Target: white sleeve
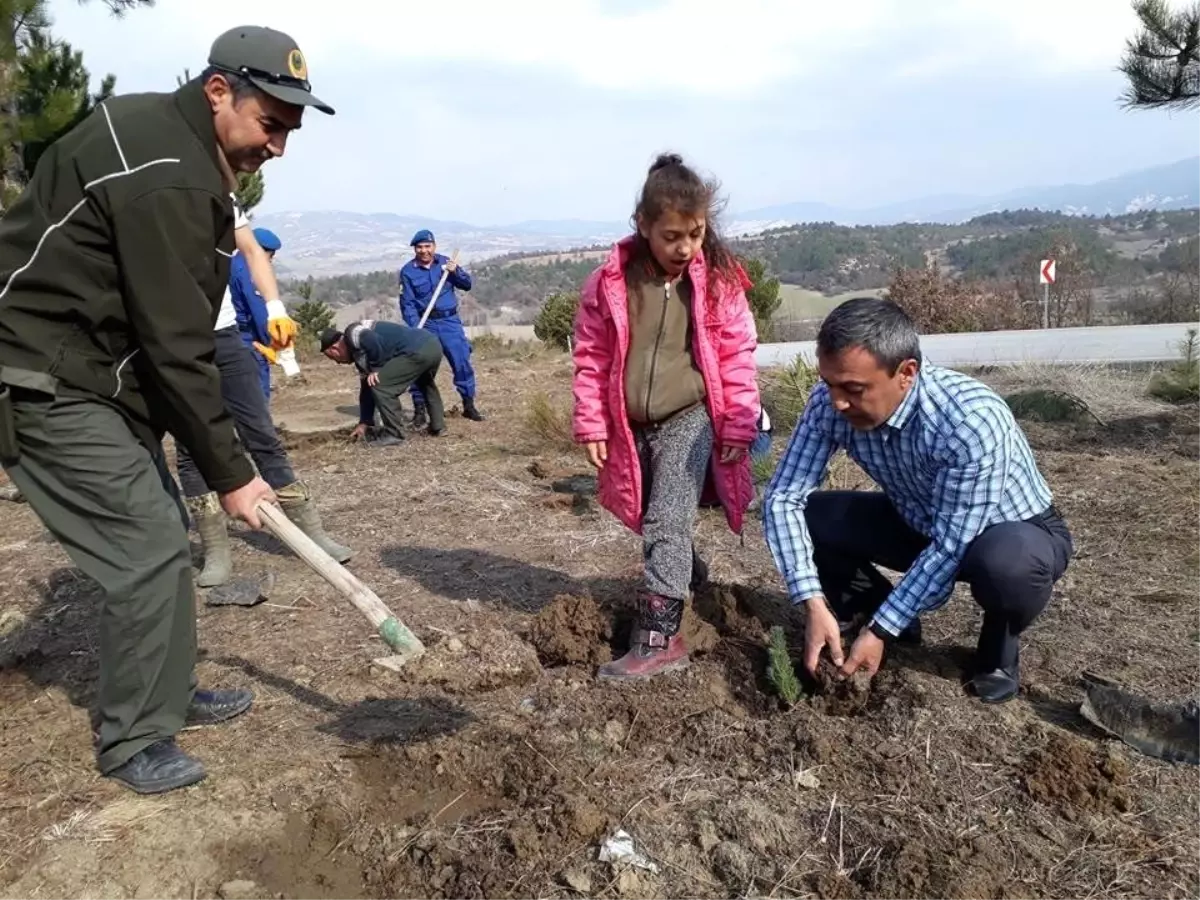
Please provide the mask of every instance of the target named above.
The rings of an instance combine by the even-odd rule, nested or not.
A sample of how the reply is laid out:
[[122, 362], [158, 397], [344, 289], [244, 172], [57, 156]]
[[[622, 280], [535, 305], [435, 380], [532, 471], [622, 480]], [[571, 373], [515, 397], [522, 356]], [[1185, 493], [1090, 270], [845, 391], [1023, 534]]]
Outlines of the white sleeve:
[[239, 203], [235, 194], [231, 193], [230, 195], [233, 206], [235, 222], [235, 229], [238, 229], [249, 226], [249, 220]]

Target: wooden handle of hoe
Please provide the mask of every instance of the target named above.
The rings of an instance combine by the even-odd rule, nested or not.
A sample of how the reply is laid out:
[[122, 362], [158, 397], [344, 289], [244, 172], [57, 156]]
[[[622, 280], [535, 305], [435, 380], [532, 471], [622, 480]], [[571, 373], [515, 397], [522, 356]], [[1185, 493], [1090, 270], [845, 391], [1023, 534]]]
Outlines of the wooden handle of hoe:
[[424, 645], [385, 604], [376, 594], [323, 550], [275, 505], [264, 502], [257, 507], [258, 514], [267, 529], [331, 585], [344, 595], [374, 626], [383, 640], [396, 651], [410, 658], [415, 658], [425, 652]]
[[[418, 328], [423, 328], [431, 312], [436, 301], [448, 278], [449, 271], [443, 267], [443, 272], [426, 308], [419, 322]], [[456, 263], [460, 251], [457, 248], [450, 259]]]

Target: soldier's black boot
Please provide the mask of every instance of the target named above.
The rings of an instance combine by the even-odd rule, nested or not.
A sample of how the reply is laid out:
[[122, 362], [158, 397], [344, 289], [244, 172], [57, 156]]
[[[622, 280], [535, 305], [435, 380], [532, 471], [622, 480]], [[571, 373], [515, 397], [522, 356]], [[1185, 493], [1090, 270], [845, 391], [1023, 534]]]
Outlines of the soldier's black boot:
[[463, 417], [473, 421], [480, 422], [484, 421], [484, 417], [478, 410], [475, 404], [474, 398], [463, 397]]
[[413, 417], [411, 421], [412, 428], [417, 429], [427, 426], [428, 422], [428, 412], [426, 404], [424, 402], [415, 404]]

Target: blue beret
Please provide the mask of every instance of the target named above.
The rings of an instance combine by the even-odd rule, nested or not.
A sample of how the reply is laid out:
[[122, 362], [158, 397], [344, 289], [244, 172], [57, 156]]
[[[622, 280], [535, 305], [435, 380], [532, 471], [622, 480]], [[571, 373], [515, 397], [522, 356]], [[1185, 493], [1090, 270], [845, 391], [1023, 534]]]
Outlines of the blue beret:
[[410, 246], [415, 246], [420, 243], [427, 242], [434, 243], [435, 241], [433, 233], [427, 229], [421, 229], [414, 234], [410, 243]]
[[259, 227], [253, 230], [253, 235], [260, 246], [267, 251], [278, 251], [281, 247], [281, 242], [277, 235], [268, 229]]

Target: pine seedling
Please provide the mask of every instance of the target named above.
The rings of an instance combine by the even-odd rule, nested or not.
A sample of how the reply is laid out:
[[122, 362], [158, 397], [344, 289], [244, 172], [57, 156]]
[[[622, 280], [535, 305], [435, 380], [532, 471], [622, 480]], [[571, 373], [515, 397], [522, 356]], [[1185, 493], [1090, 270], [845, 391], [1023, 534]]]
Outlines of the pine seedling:
[[769, 681], [779, 695], [789, 707], [795, 704], [800, 698], [800, 685], [793, 667], [783, 628], [777, 625], [770, 628], [770, 641], [768, 650], [769, 660], [767, 676]]

